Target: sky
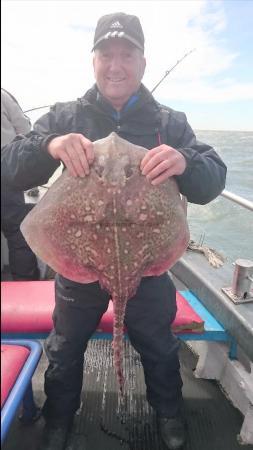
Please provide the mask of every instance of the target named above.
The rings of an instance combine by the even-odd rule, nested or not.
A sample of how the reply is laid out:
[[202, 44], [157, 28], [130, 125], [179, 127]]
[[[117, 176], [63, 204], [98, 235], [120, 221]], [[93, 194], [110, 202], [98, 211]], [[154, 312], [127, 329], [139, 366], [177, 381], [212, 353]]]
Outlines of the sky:
[[[137, 15], [142, 23], [145, 37], [145, 53], [147, 65], [143, 83], [151, 90], [170, 68], [189, 51], [194, 49], [165, 79], [154, 93], [155, 98], [161, 103], [186, 113], [190, 124], [196, 130], [230, 130], [253, 131], [253, 0], [209, 0], [119, 1], [9, 0], [2, 0], [2, 44], [2, 54], [1, 85], [15, 96], [24, 110], [52, 104], [58, 101], [70, 101], [82, 96], [94, 82], [91, 51], [96, 23], [101, 15], [119, 11]], [[29, 114], [33, 120], [45, 113], [45, 108]]]

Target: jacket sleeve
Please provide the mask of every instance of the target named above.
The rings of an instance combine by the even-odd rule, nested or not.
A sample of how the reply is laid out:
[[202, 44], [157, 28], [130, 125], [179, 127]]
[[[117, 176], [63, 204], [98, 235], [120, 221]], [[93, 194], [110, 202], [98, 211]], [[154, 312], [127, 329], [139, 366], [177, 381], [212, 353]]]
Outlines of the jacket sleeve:
[[185, 114], [180, 112], [175, 114], [169, 122], [168, 134], [174, 135], [174, 146], [182, 153], [186, 160], [187, 165], [186, 169], [182, 175], [176, 177], [179, 187], [181, 193], [187, 198], [189, 202], [200, 204], [205, 204], [211, 201], [219, 195], [225, 187], [226, 173], [227, 169], [224, 163], [212, 147], [197, 140], [195, 135], [192, 129], [188, 123]]
[[45, 184], [55, 171], [60, 164], [60, 161], [54, 159], [46, 152], [46, 146], [50, 139], [59, 135], [56, 124], [56, 109], [53, 107], [50, 112], [40, 118], [34, 126], [34, 130], [24, 136], [18, 136], [9, 144], [2, 148], [1, 153], [1, 169], [2, 183], [11, 189], [26, 190], [38, 185]]

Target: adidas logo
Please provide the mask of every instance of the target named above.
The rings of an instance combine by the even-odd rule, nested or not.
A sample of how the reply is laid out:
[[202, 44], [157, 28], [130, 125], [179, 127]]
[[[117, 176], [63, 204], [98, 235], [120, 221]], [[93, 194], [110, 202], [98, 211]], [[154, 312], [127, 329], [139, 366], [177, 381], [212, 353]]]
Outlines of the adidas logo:
[[121, 28], [122, 30], [123, 26], [119, 23], [121, 22], [117, 21], [113, 23], [112, 23], [110, 27], [111, 28]]

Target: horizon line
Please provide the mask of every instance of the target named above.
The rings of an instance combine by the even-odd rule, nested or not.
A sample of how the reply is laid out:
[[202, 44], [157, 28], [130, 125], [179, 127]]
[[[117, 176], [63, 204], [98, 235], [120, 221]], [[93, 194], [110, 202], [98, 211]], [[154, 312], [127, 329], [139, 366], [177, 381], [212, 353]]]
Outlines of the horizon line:
[[238, 129], [216, 129], [214, 128], [210, 129], [204, 128], [200, 128], [194, 127], [193, 129], [196, 131], [213, 131], [230, 132], [245, 132], [249, 133], [251, 132], [252, 134], [253, 130], [252, 128], [252, 130]]

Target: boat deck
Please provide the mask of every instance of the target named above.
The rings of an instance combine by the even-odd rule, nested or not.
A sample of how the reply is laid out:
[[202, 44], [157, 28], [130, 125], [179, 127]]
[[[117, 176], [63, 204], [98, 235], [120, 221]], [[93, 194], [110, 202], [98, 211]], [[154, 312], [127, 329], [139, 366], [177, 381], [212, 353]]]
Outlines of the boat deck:
[[235, 304], [222, 292], [222, 288], [232, 285], [233, 269], [232, 265], [227, 262], [218, 269], [211, 267], [209, 263], [204, 256], [188, 250], [184, 255], [175, 265], [172, 269], [173, 276], [184, 282], [188, 289], [194, 293], [211, 313], [223, 326], [231, 335], [236, 341], [238, 345], [252, 362], [253, 360], [253, 301], [239, 304]]
[[[86, 355], [86, 360], [84, 372], [84, 386], [82, 394], [82, 405], [76, 416], [65, 450], [166, 450], [157, 433], [155, 414], [146, 402], [144, 381], [142, 368], [138, 354], [134, 351], [129, 342], [125, 341], [124, 369], [126, 376], [126, 397], [124, 407], [119, 408], [116, 382], [112, 359], [111, 340], [90, 340]], [[241, 450], [242, 448], [237, 439], [244, 418], [239, 411], [232, 406], [215, 381], [196, 379], [193, 374], [197, 359], [189, 349], [186, 343], [182, 342], [180, 353], [181, 368], [184, 385], [183, 390], [185, 402], [185, 413], [188, 426], [188, 441], [184, 450]], [[12, 425], [1, 450], [36, 450], [39, 443], [44, 422], [42, 418], [32, 426], [22, 426], [16, 418]], [[42, 405], [44, 400], [43, 385], [43, 375], [48, 362], [44, 354], [33, 379], [33, 385], [35, 397], [38, 404]], [[253, 450], [253, 445], [242, 447], [248, 450]]]

